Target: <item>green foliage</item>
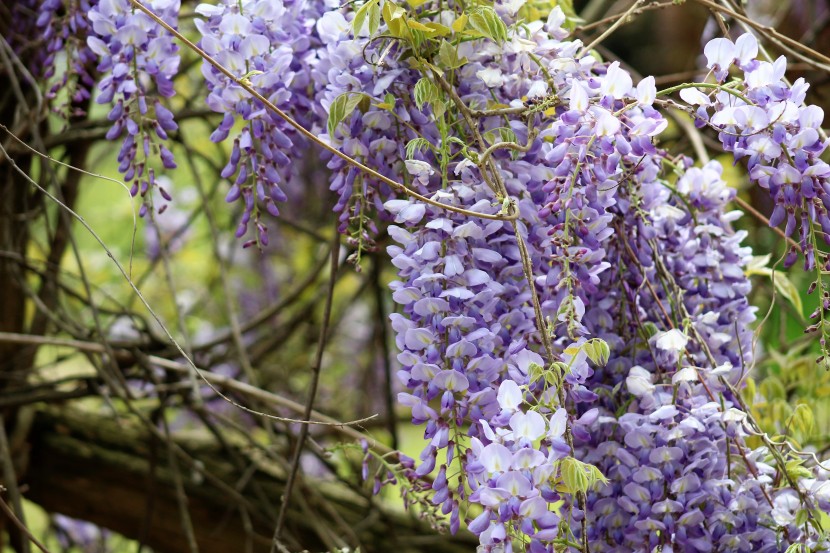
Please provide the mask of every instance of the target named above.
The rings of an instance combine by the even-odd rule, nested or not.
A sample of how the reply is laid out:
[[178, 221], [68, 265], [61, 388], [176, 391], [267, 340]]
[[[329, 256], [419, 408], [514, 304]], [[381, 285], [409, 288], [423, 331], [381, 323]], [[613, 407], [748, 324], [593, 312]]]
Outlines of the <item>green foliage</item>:
[[358, 35], [368, 18], [368, 28], [370, 36], [373, 36], [377, 31], [380, 21], [380, 0], [369, 0], [355, 12], [355, 16], [352, 22], [352, 26], [354, 35]]
[[561, 460], [560, 471], [560, 477], [562, 484], [562, 491], [569, 493], [587, 492], [598, 483], [608, 483], [607, 479], [596, 466], [582, 462], [572, 457], [567, 457]]
[[480, 7], [471, 11], [469, 15], [469, 24], [480, 35], [488, 38], [500, 44], [504, 43], [507, 39], [507, 26], [492, 7]]
[[596, 365], [605, 365], [610, 357], [610, 347], [604, 340], [597, 338], [593, 338], [577, 346], [571, 346], [563, 351], [567, 354], [575, 356], [580, 352], [585, 352], [589, 359]]
[[431, 145], [429, 141], [422, 137], [418, 137], [411, 140], [407, 143], [406, 150], [406, 155], [407, 159], [413, 159], [418, 152], [427, 150], [431, 148]]
[[422, 109], [425, 104], [430, 105], [436, 117], [440, 117], [445, 113], [446, 109], [441, 92], [437, 85], [427, 77], [422, 77], [416, 84], [414, 88], [414, 99], [418, 109]]
[[468, 62], [466, 57], [459, 58], [455, 47], [445, 40], [442, 40], [439, 47], [439, 51], [436, 60], [440, 68], [447, 70], [452, 70], [461, 67]]
[[800, 294], [798, 289], [786, 273], [772, 269], [768, 267], [771, 257], [770, 253], [762, 256], [754, 256], [747, 266], [745, 272], [747, 276], [760, 275], [770, 278], [775, 288], [776, 292], [781, 294], [786, 300], [790, 302], [799, 315], [803, 314], [803, 306]]
[[333, 137], [338, 125], [354, 112], [356, 108], [360, 107], [361, 111], [365, 111], [369, 106], [370, 99], [368, 95], [361, 93], [356, 93], [349, 92], [339, 95], [331, 104], [327, 124], [328, 134]]

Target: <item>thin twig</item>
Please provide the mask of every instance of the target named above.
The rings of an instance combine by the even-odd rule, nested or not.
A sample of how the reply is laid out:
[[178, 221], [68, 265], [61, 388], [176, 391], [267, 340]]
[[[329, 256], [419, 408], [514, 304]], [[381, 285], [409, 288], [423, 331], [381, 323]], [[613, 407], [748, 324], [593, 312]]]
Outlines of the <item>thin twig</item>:
[[[2, 472], [13, 506], [18, 515], [21, 528], [27, 535], [30, 535], [25, 528], [25, 515], [23, 509], [22, 497], [17, 484], [17, 477], [11, 453], [10, 445], [6, 435], [5, 422], [5, 418], [0, 413], [0, 463], [2, 463]], [[21, 553], [28, 553], [31, 551], [28, 541], [21, 539]], [[13, 513], [7, 512], [13, 520], [17, 520]]]
[[576, 59], [580, 59], [593, 49], [598, 44], [602, 42], [628, 21], [629, 16], [633, 15], [635, 11], [645, 0], [636, 0], [626, 12], [605, 31], [601, 34], [589, 44], [583, 47], [576, 56]]
[[[37, 539], [25, 525], [15, 514], [4, 500], [0, 496], [0, 509], [18, 528], [22, 533], [44, 553], [50, 553], [48, 549]], [[23, 542], [27, 545], [25, 546], [28, 550], [28, 542]], [[0, 487], [0, 492], [4, 491], [1, 485]]]
[[[173, 345], [178, 352], [187, 362], [186, 366], [191, 368], [211, 389], [217, 396], [235, 407], [254, 415], [284, 422], [310, 424], [307, 419], [303, 420], [289, 419], [255, 410], [240, 404], [224, 394], [218, 389], [213, 384], [203, 371], [197, 367], [195, 363], [178, 342], [135, 284], [130, 278], [126, 271], [103, 240], [86, 221], [85, 219], [41, 186], [16, 164], [13, 159], [9, 158], [9, 162], [14, 170], [20, 174], [29, 182], [54, 202], [74, 217], [92, 236], [104, 250], [116, 266], [130, 287]], [[357, 424], [375, 418], [373, 416], [343, 424]], [[5, 148], [0, 143], [0, 152], [7, 154]], [[109, 343], [104, 340], [103, 347], [108, 348]], [[9, 131], [6, 127], [0, 124], [0, 128]], [[110, 359], [114, 359], [114, 355], [109, 355]]]
[[[339, 261], [340, 239], [338, 230], [335, 226], [331, 249], [330, 272], [323, 317], [321, 324], [316, 353], [312, 367], [311, 380], [303, 420], [310, 421], [319, 381], [323, 356], [325, 349], [332, 309]], [[301, 426], [292, 458], [291, 465], [274, 534], [271, 552], [275, 553], [277, 544], [280, 538], [284, 524], [294, 484], [299, 468], [300, 458], [309, 429], [309, 423]]]

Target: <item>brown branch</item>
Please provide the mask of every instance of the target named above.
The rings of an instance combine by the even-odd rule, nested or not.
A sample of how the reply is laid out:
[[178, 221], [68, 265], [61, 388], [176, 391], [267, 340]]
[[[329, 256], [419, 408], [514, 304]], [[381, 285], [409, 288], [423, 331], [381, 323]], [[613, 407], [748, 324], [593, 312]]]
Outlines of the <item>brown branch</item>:
[[[307, 400], [303, 416], [304, 420], [311, 421], [312, 410], [318, 387], [323, 357], [327, 340], [329, 323], [331, 318], [339, 262], [340, 240], [339, 232], [335, 226], [331, 247], [330, 272], [322, 323], [321, 323], [317, 349], [312, 369], [311, 381]], [[305, 424], [301, 427], [291, 462], [291, 466], [274, 534], [271, 552], [275, 552], [285, 523], [294, 483], [298, 472], [301, 454], [308, 434], [309, 424]]]
[[[151, 467], [148, 451], [154, 438], [148, 429], [131, 419], [113, 420], [110, 416], [64, 410], [38, 412], [31, 435], [32, 449], [30, 466], [24, 482], [30, 488], [25, 496], [47, 510], [86, 520], [134, 539], [139, 537], [149, 494], [147, 480]], [[286, 475], [279, 465], [252, 455], [246, 447], [229, 440], [228, 445], [255, 467], [247, 477], [229, 462], [226, 452], [212, 439], [182, 437], [173, 434], [175, 447], [197, 454], [202, 468], [189, 467], [194, 477], [183, 478], [197, 542], [202, 553], [224, 553], [240, 551], [249, 535], [254, 553], [265, 553], [271, 545], [267, 534], [274, 520], [256, 494], [246, 493], [256, 483], [268, 498], [279, 498], [284, 489]], [[454, 537], [440, 535], [412, 516], [375, 507], [364, 497], [337, 483], [323, 483], [306, 477], [304, 485], [314, 489], [313, 497], [321, 497], [358, 536], [366, 548], [365, 553], [423, 553], [469, 553], [479, 541], [466, 531]], [[144, 544], [161, 553], [187, 551], [187, 544], [179, 522], [172, 474], [168, 467], [160, 465], [155, 468], [152, 511]], [[338, 529], [339, 523], [318, 504], [312, 503], [309, 495], [310, 516], [300, 508], [290, 508], [286, 516], [286, 541], [299, 550], [321, 551], [325, 548], [317, 534], [317, 524]], [[238, 511], [244, 507], [250, 514], [250, 535]], [[233, 495], [229, 494], [239, 482], [244, 482]], [[349, 541], [345, 533], [338, 538]]]

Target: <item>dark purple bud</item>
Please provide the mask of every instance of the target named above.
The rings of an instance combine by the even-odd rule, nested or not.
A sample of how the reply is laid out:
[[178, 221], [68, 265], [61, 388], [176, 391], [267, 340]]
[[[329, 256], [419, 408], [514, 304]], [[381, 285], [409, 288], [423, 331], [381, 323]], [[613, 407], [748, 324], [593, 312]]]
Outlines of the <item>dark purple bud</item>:
[[178, 166], [175, 162], [173, 154], [164, 146], [160, 144], [160, 155], [163, 165], [167, 169], [174, 169]]
[[124, 110], [123, 101], [119, 100], [113, 107], [110, 111], [107, 117], [109, 121], [115, 121], [119, 119], [122, 115]]

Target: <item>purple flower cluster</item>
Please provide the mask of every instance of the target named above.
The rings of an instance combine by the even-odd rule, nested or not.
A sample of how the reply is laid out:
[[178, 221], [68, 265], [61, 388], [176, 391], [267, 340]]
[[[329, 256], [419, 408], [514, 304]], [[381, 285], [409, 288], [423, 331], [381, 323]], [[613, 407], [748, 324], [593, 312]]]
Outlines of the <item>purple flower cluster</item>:
[[[739, 80], [708, 94], [697, 88], [687, 88], [680, 92], [682, 99], [697, 107], [697, 120], [699, 125], [709, 124], [720, 131], [719, 136], [725, 150], [734, 154], [736, 160], [745, 158], [751, 180], [767, 190], [776, 204], [770, 219], [770, 226], [785, 224], [785, 234], [790, 237], [799, 228], [799, 242], [805, 257], [805, 267], [811, 270], [816, 264], [812, 225], [816, 224], [826, 241], [830, 241], [830, 181], [830, 166], [819, 158], [827, 146], [827, 140], [821, 136], [821, 126], [824, 116], [823, 110], [817, 105], [804, 105], [808, 85], [802, 77], [790, 85], [785, 78], [787, 62], [783, 55], [772, 63], [758, 60], [758, 43], [753, 35], [746, 33], [733, 42], [726, 38], [713, 39], [705, 48], [707, 64], [719, 82], [724, 82], [734, 64], [741, 71]], [[797, 251], [792, 249], [785, 262], [787, 267], [797, 260]]]
[[[559, 100], [552, 110], [531, 122], [543, 129], [522, 155], [497, 151], [498, 169], [523, 218], [518, 230], [527, 242], [543, 312], [549, 322], [556, 358], [544, 360], [514, 233], [508, 224], [463, 219], [401, 198], [385, 205], [408, 230], [389, 230], [399, 245], [389, 249], [401, 280], [392, 287], [404, 313], [393, 316], [404, 383], [410, 390], [399, 399], [413, 409], [413, 423], [426, 425], [427, 443], [417, 475], [438, 470], [433, 499], [454, 515], [456, 500], [483, 506], [467, 527], [479, 535], [485, 550], [552, 550], [554, 539], [563, 538], [561, 521], [581, 540], [580, 521], [585, 518], [590, 551], [670, 550], [777, 550], [800, 532], [772, 515], [780, 494], [772, 486], [777, 471], [745, 446], [741, 413], [725, 381], [737, 386], [752, 355], [750, 324], [755, 316], [745, 297], [750, 287], [743, 270], [750, 253], [730, 224], [739, 214], [724, 209], [735, 193], [724, 185], [717, 163], [698, 168], [669, 158], [652, 141], [667, 125], [652, 105], [657, 92], [650, 78], [636, 85], [618, 65], [574, 56], [582, 45], [559, 41], [556, 10], [545, 27], [532, 25], [530, 37], [517, 36], [505, 47], [470, 42], [458, 51], [470, 60], [460, 71], [458, 94], [473, 109], [487, 109], [489, 97], [508, 100], [554, 89]], [[474, 162], [466, 160], [450, 165], [449, 186], [440, 178], [434, 163], [410, 162], [406, 168], [423, 190], [449, 203], [492, 214], [493, 198]], [[584, 512], [573, 496], [556, 491], [563, 478], [562, 465], [572, 454], [564, 437], [572, 431], [580, 460], [597, 465], [610, 482], [587, 493]], [[611, 359], [605, 369], [569, 360], [567, 353], [594, 336], [611, 346]], [[553, 388], [532, 377], [541, 370], [555, 370], [557, 361], [569, 364], [563, 385], [568, 404], [561, 406]], [[452, 482], [443, 476], [455, 453], [460, 452], [463, 474]], [[530, 69], [529, 53], [545, 61], [552, 83]], [[519, 144], [532, 133], [528, 123], [510, 122]], [[501, 125], [500, 117], [482, 119], [481, 133]], [[664, 171], [665, 166], [674, 166], [681, 177], [672, 185]], [[446, 464], [435, 459], [443, 447], [449, 452]], [[466, 422], [470, 445], [458, 430]], [[565, 510], [552, 506], [564, 499]], [[567, 415], [563, 407], [584, 416]]]
[[[617, 337], [606, 336], [610, 343], [643, 343], [641, 348], [625, 346], [591, 385], [601, 398], [600, 417], [588, 440], [577, 442], [586, 462], [595, 463], [610, 481], [587, 495], [589, 538], [593, 551], [662, 550], [687, 551], [778, 551], [781, 536], [771, 515], [774, 469], [759, 460], [760, 452], [752, 452], [743, 445], [745, 414], [734, 406], [723, 380], [737, 385], [752, 354], [749, 326], [755, 315], [745, 298], [750, 286], [742, 271], [750, 252], [740, 246], [744, 233], [731, 231], [730, 224], [737, 214], [723, 211], [735, 193], [723, 183], [720, 166], [712, 162], [702, 168], [687, 168], [671, 190], [656, 182], [641, 188], [640, 211], [628, 215], [631, 233], [620, 259], [638, 269], [625, 271], [622, 290], [609, 316], [617, 320], [631, 317], [656, 328], [678, 327], [637, 338], [637, 328], [623, 329]], [[676, 286], [651, 288], [645, 283], [669, 280]], [[621, 397], [612, 392], [622, 386], [630, 395]]]
[[[227, 0], [216, 5], [200, 4], [195, 11], [206, 19], [197, 20], [196, 25], [202, 36], [199, 47], [239, 78], [247, 79], [254, 88], [275, 105], [306, 123], [310, 101], [306, 96], [309, 85], [309, 66], [314, 56], [311, 47], [317, 43], [310, 33], [318, 8], [303, 2], [287, 2], [267, 0]], [[268, 245], [267, 228], [261, 218], [261, 208], [276, 217], [279, 213], [276, 203], [288, 199], [281, 187], [297, 173], [297, 165], [291, 160], [301, 158], [308, 146], [287, 123], [205, 61], [202, 70], [208, 89], [207, 105], [213, 110], [223, 114], [223, 120], [211, 136], [211, 141], [220, 142], [227, 140], [235, 125], [237, 115], [245, 123], [234, 132], [230, 160], [220, 175], [233, 183], [226, 197], [227, 202], [242, 201], [244, 208], [236, 233], [238, 238], [245, 235], [252, 220], [256, 228], [255, 238], [245, 244]]]
[[[315, 28], [322, 44], [312, 69], [317, 103], [313, 109], [319, 123], [317, 128], [325, 140], [353, 158], [375, 169], [387, 177], [409, 183], [416, 189], [421, 189], [432, 169], [404, 165], [406, 143], [417, 136], [409, 129], [414, 126], [429, 140], [437, 141], [439, 135], [434, 123], [411, 100], [411, 92], [420, 74], [407, 70], [397, 61], [397, 50], [387, 54], [380, 63], [384, 48], [380, 43], [368, 43], [365, 37], [352, 37], [351, 22], [339, 11], [327, 11], [318, 21]], [[354, 262], [360, 262], [357, 257], [362, 249], [372, 250], [377, 233], [376, 214], [384, 214], [383, 201], [392, 194], [387, 185], [361, 173], [338, 157], [331, 157], [326, 166], [333, 172], [329, 188], [339, 197], [334, 210], [339, 214], [339, 231], [350, 236], [348, 241], [358, 249]], [[329, 135], [326, 123], [331, 105], [343, 95], [365, 95], [379, 100], [364, 110], [356, 110]], [[415, 211], [406, 216], [415, 217]]]
[[[179, 129], [172, 113], [157, 96], [168, 98], [175, 94], [172, 80], [178, 71], [179, 63], [178, 49], [169, 33], [146, 14], [137, 10], [126, 0], [101, 0], [87, 13], [93, 32], [87, 40], [88, 46], [99, 58], [98, 71], [106, 75], [99, 81], [97, 103], [113, 105], [107, 117], [113, 124], [106, 136], [109, 141], [124, 136], [118, 157], [119, 169], [126, 183], [132, 183], [131, 193], [145, 198], [140, 213], [143, 217], [152, 206], [152, 199], [147, 193], [156, 187], [165, 201], [170, 201], [169, 193], [156, 182], [155, 169], [149, 166], [151, 158], [157, 156], [164, 169], [174, 169], [176, 165], [172, 152], [161, 142], [168, 140], [168, 133]], [[171, 25], [176, 26], [180, 7], [180, 0], [154, 0], [146, 3], [161, 19]]]
[[[403, 391], [398, 398], [425, 432], [419, 465], [406, 459], [401, 473], [435, 510], [445, 514], [454, 533], [464, 520], [486, 551], [549, 552], [584, 541], [589, 551], [776, 551], [820, 539], [793, 523], [806, 496], [824, 509], [828, 506], [826, 478], [804, 479], [798, 488], [780, 487], [781, 468], [744, 443], [750, 426], [735, 393], [753, 356], [750, 325], [754, 320], [744, 268], [751, 253], [730, 225], [740, 214], [726, 210], [735, 193], [724, 184], [718, 163], [695, 167], [689, 159], [670, 157], [656, 142], [668, 123], [653, 106], [657, 93], [653, 77], [635, 83], [619, 63], [600, 62], [564, 31], [565, 14], [557, 7], [545, 21], [498, 27], [489, 16], [515, 23], [521, 0], [471, 12], [478, 32], [456, 42], [388, 41], [383, 19], [376, 37], [352, 28], [356, 8], [329, 10], [318, 1], [223, 0], [196, 7], [202, 50], [340, 151], [442, 205], [490, 216], [517, 213], [515, 222], [474, 217], [418, 202], [366, 176], [337, 157], [326, 158], [341, 229], [358, 249], [374, 245], [379, 213], [394, 243], [387, 250], [399, 276], [390, 286], [400, 311], [392, 315]], [[801, 227], [801, 246], [811, 267], [815, 259], [812, 222], [830, 233], [830, 167], [818, 158], [826, 146], [820, 137], [821, 108], [803, 105], [807, 84], [784, 82], [785, 61], [758, 62], [755, 40], [745, 35], [735, 43], [719, 38], [705, 48], [710, 68], [722, 83], [735, 63], [744, 73], [739, 83], [683, 89], [680, 96], [697, 109], [698, 121], [718, 128], [725, 149], [748, 161], [751, 178], [769, 190], [776, 203], [771, 224], [785, 223], [788, 236]], [[169, 37], [125, 0], [101, 0], [90, 8], [90, 49], [99, 59], [101, 103], [112, 103], [110, 140], [125, 134], [119, 168], [143, 196], [156, 180], [147, 162], [156, 148], [165, 168], [175, 166], [169, 149], [150, 140], [150, 130], [162, 141], [177, 127], [170, 112], [149, 94], [169, 97], [179, 61]], [[274, 216], [309, 154], [310, 145], [279, 117], [206, 62], [207, 105], [224, 117], [210, 139], [232, 144], [222, 177], [233, 180], [226, 201], [243, 203], [238, 238], [256, 226], [253, 244], [268, 244], [263, 210]], [[451, 9], [400, 16], [401, 24], [448, 34], [469, 23]], [[148, 5], [175, 25], [179, 0], [157, 0]], [[455, 65], [442, 76], [423, 70], [421, 55]], [[333, 125], [327, 120], [345, 97], [361, 101]]]
[[[45, 0], [37, 5], [38, 16], [35, 22], [35, 26], [45, 42], [45, 55], [35, 67], [40, 68], [43, 79], [50, 79], [58, 73], [58, 79], [48, 90], [47, 97], [53, 99], [57, 97], [59, 91], [71, 85], [69, 98], [76, 108], [68, 114], [77, 116], [84, 114], [78, 105], [83, 103], [90, 98], [90, 91], [94, 88], [96, 80], [91, 71], [98, 58], [85, 41], [91, 32], [91, 24], [88, 16], [93, 6], [97, 5], [97, 0]], [[56, 59], [61, 53], [66, 57], [66, 68], [59, 72], [56, 66]]]

